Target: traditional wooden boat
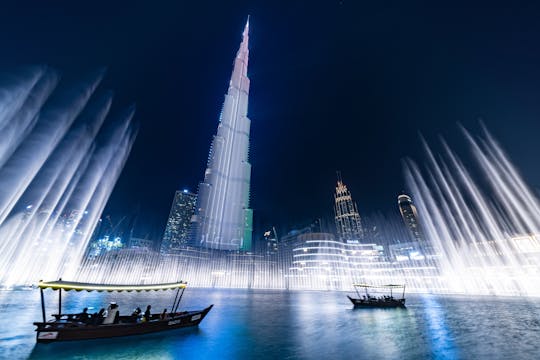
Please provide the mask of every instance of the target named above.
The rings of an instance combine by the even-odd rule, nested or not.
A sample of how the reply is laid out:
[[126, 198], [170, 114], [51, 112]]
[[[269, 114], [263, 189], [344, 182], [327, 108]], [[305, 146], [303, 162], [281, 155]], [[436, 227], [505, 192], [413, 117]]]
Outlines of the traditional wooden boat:
[[[347, 296], [353, 304], [355, 308], [405, 308], [405, 285], [394, 285], [394, 284], [375, 286], [377, 285], [357, 284], [353, 284], [353, 285], [359, 298], [353, 298], [348, 295]], [[385, 289], [389, 290], [390, 295], [373, 296], [368, 293], [368, 288]], [[395, 298], [393, 295], [393, 289], [403, 289], [401, 298]], [[365, 289], [365, 294], [361, 296], [359, 289]]]
[[[211, 305], [202, 310], [194, 311], [177, 311], [187, 283], [183, 282], [151, 285], [109, 285], [60, 281], [46, 282], [40, 281], [38, 285], [40, 289], [43, 322], [35, 322], [37, 335], [36, 339], [38, 343], [73, 340], [81, 340], [145, 334], [193, 326], [197, 326], [204, 318], [214, 305]], [[62, 314], [62, 290], [110, 292], [134, 291], [173, 290], [177, 289], [171, 312], [165, 316], [154, 314], [144, 321], [136, 316], [117, 316], [114, 322], [109, 324], [102, 324], [104, 318], [100, 315], [78, 314]], [[59, 305], [58, 314], [53, 314], [53, 319], [46, 321], [44, 297], [43, 290], [48, 288], [59, 291]]]

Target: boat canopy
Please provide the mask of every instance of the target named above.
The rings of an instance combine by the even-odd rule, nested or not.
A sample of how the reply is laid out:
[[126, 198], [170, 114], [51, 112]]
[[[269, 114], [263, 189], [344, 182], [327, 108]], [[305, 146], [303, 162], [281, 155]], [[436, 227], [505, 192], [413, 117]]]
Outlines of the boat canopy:
[[377, 285], [359, 284], [353, 284], [354, 287], [373, 288], [405, 288], [405, 285], [392, 284], [384, 285]]
[[143, 291], [150, 291], [167, 290], [183, 288], [187, 288], [187, 282], [182, 282], [158, 284], [138, 285], [105, 284], [99, 284], [74, 282], [58, 280], [59, 281], [39, 281], [38, 287], [42, 289], [62, 290], [71, 291], [69, 290], [82, 291], [96, 291], [101, 292], [105, 291], [110, 292], [120, 292], [125, 291], [129, 292], [134, 291], [138, 292]]

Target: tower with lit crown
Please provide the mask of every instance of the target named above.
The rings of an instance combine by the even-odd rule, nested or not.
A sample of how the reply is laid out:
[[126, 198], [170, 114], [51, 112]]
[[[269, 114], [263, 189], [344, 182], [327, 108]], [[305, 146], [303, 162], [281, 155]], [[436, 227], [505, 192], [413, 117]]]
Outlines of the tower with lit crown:
[[213, 139], [209, 154], [208, 163], [203, 182], [199, 186], [198, 198], [195, 221], [196, 234], [194, 239], [195, 245], [211, 249], [228, 250], [250, 250], [252, 235], [252, 211], [249, 207], [251, 166], [248, 160], [250, 124], [250, 120], [247, 116], [250, 81], [247, 75], [248, 58], [249, 54], [248, 46], [249, 16], [243, 32], [241, 44], [234, 61], [234, 66], [228, 89], [220, 116], [217, 132]]
[[342, 181], [340, 174], [338, 172], [338, 178], [335, 195], [334, 194], [335, 202], [335, 219], [338, 235], [341, 240], [347, 242], [357, 242], [363, 239], [363, 230], [359, 213], [356, 204], [353, 200], [350, 192]]

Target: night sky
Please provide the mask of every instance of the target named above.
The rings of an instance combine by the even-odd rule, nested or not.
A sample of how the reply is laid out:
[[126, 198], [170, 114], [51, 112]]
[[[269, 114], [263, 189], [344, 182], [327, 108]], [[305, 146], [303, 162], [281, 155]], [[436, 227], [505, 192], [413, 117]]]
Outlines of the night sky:
[[246, 18], [250, 13], [250, 95], [252, 186], [252, 204], [257, 232], [267, 225], [276, 225], [280, 233], [292, 225], [320, 217], [331, 218], [337, 169], [351, 190], [362, 215], [378, 212], [396, 211], [397, 194], [405, 188], [400, 161], [406, 156], [423, 162], [419, 133], [433, 144], [441, 133], [458, 152], [466, 151], [457, 122], [478, 133], [480, 118], [501, 142], [532, 187], [540, 187], [538, 163], [540, 122], [540, 8], [517, 1], [501, 5], [491, 1], [475, 7], [449, 2], [444, 6], [429, 2], [327, 1], [240, 3], [225, 1], [84, 2], [74, 1], [19, 1], [0, 5], [0, 70], [6, 71], [25, 64], [46, 64], [62, 72], [66, 80], [81, 78], [104, 65], [108, 70], [102, 88], [116, 91], [114, 112], [136, 102], [137, 109], [135, 120], [141, 127], [134, 148], [105, 211], [117, 218], [139, 211], [138, 232], [163, 231], [175, 190], [186, 188], [195, 191], [204, 174], [210, 142], [216, 131], [219, 113]]

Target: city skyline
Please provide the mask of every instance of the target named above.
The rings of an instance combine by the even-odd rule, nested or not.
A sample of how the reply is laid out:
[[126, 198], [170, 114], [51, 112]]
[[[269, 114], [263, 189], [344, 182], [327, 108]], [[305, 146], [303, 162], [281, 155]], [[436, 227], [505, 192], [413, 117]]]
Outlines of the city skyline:
[[457, 1], [451, 3], [322, 1], [255, 2], [101, 1], [28, 1], [0, 5], [0, 217], [0, 303], [11, 325], [0, 331], [0, 358], [31, 358], [288, 359], [364, 358], [369, 359], [530, 359], [540, 354], [540, 175], [537, 158], [540, 127], [540, 3], [491, 1], [485, 4]]
[[[137, 4], [119, 19], [125, 8], [120, 4], [113, 5], [105, 13], [101, 7], [89, 8], [87, 18], [75, 4], [37, 4], [29, 9], [16, 4], [4, 7], [1, 36], [6, 50], [0, 65], [5, 72], [19, 64], [46, 63], [64, 73], [67, 81], [105, 64], [109, 68], [103, 87], [116, 89], [118, 107], [136, 101], [141, 132], [105, 212], [116, 216], [140, 207], [140, 218], [152, 228], [164, 229], [170, 207], [170, 194], [185, 187], [195, 191], [205, 167], [205, 160], [230, 72], [230, 65], [246, 15], [251, 13], [253, 60], [249, 75], [253, 80], [250, 116], [254, 119], [251, 155], [253, 160], [252, 196], [256, 227], [265, 229], [269, 224], [284, 225], [326, 215], [330, 219], [335, 170], [340, 169], [347, 177], [348, 186], [360, 203], [360, 214], [395, 209], [395, 198], [404, 186], [400, 159], [422, 157], [422, 146], [418, 138], [419, 130], [428, 140], [440, 133], [452, 139], [459, 135], [456, 121], [475, 131], [480, 117], [505, 147], [534, 188], [540, 183], [532, 154], [537, 151], [533, 135], [539, 131], [537, 100], [539, 71], [534, 67], [539, 54], [533, 45], [539, 30], [530, 10], [516, 5], [512, 13], [497, 5], [487, 9], [457, 3], [443, 11], [414, 4], [391, 7], [338, 2], [331, 4], [315, 3], [311, 6], [241, 5], [218, 6], [210, 13], [195, 3], [185, 7], [170, 5], [159, 9]], [[87, 23], [97, 15], [105, 26], [96, 28]], [[502, 29], [500, 23], [511, 24]]]

